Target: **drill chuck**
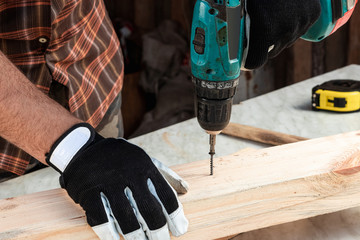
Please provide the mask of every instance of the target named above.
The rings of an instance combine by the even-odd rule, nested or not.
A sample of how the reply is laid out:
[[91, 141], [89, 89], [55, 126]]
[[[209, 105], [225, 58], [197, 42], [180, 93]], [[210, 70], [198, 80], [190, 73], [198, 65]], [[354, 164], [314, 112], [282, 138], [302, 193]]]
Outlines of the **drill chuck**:
[[218, 132], [224, 129], [228, 124], [230, 120], [231, 114], [233, 96], [235, 95], [237, 85], [239, 81], [238, 79], [227, 81], [210, 81], [198, 79], [193, 76], [193, 81], [195, 85], [195, 110], [198, 121], [201, 127], [205, 130], [209, 132]]

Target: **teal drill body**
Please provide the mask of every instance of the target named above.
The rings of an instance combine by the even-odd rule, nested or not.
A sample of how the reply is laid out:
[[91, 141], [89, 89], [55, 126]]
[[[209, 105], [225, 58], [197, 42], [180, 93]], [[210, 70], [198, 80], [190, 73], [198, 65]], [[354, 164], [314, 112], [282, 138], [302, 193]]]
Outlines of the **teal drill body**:
[[[195, 99], [195, 110], [200, 126], [208, 132], [217, 133], [227, 126], [230, 119], [231, 111], [232, 99], [234, 95], [239, 81], [240, 71], [242, 65], [247, 42], [246, 32], [244, 0], [197, 0], [195, 5], [192, 24], [191, 45], [191, 67], [196, 96]], [[325, 38], [329, 35], [338, 27], [337, 22], [342, 19], [345, 14], [353, 8], [357, 1], [355, 0], [320, 0], [321, 4], [321, 16], [302, 38], [309, 41], [319, 41]], [[234, 27], [231, 28], [228, 17], [230, 9], [237, 9], [238, 15], [236, 16], [238, 23], [234, 24], [238, 28], [238, 32], [235, 40], [232, 33]], [[231, 49], [230, 45], [236, 45], [236, 54], [231, 54], [235, 48]]]
[[339, 26], [337, 26], [338, 21], [346, 15], [349, 11], [353, 9], [356, 3], [356, 0], [320, 0], [321, 6], [321, 14], [319, 18], [306, 33], [306, 34], [302, 36], [302, 39], [309, 41], [316, 42], [321, 41], [335, 31]]
[[[244, 31], [239, 31], [239, 36], [237, 56], [231, 59], [229, 49], [229, 27], [227, 19], [227, 8], [240, 8], [241, 12], [244, 13], [242, 2], [238, 0], [212, 0], [208, 1], [202, 0], [198, 0], [195, 5], [192, 27], [191, 65], [193, 78], [195, 84], [196, 98], [195, 108], [199, 123], [205, 130], [213, 132], [220, 131], [226, 126], [230, 119], [232, 100], [239, 80], [241, 63], [242, 62]], [[240, 16], [240, 29], [244, 29], [244, 21], [242, 16]]]
[[[192, 24], [191, 43], [191, 62], [192, 76], [195, 87], [195, 110], [198, 121], [200, 125], [206, 132], [210, 134], [210, 175], [213, 175], [213, 157], [215, 153], [215, 149], [216, 135], [220, 133], [228, 124], [230, 120], [232, 105], [232, 100], [239, 82], [240, 70], [245, 61], [247, 53], [247, 30], [245, 21], [246, 17], [244, 4], [246, 0], [197, 0], [195, 4]], [[352, 10], [358, 0], [320, 0], [321, 6], [321, 15], [302, 38], [309, 41], [320, 41], [329, 35], [345, 22], [346, 14]]]
[[[223, 3], [224, 5], [213, 3], [209, 3], [210, 1], [201, 0], [196, 2], [194, 13], [192, 28], [192, 43], [194, 47], [191, 48], [192, 71], [195, 78], [218, 82], [232, 80], [238, 78], [240, 74], [240, 66], [242, 58], [242, 50], [238, 52], [237, 58], [230, 60], [229, 51], [228, 28], [226, 9], [228, 7], [240, 7], [241, 3], [239, 1], [231, 1], [232, 5]], [[242, 49], [243, 41], [243, 35], [239, 42], [239, 49]], [[243, 34], [243, 30], [239, 33]], [[242, 24], [245, 22], [242, 19]]]

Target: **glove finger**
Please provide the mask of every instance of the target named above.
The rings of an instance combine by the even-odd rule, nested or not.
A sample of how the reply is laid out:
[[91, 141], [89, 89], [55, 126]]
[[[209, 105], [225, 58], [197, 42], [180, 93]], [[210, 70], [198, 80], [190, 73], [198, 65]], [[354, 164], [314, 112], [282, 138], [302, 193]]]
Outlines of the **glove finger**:
[[170, 230], [174, 236], [178, 236], [182, 235], [187, 232], [188, 227], [189, 223], [184, 213], [182, 204], [181, 204], [176, 195], [175, 190], [171, 188], [167, 182], [163, 179], [156, 178], [154, 181], [148, 178], [148, 186], [149, 190], [154, 197], [158, 200], [161, 205]]
[[91, 227], [100, 225], [105, 223], [108, 222], [108, 218], [100, 196], [100, 191], [96, 190], [89, 190], [83, 194], [81, 199], [79, 199], [79, 203], [85, 211], [88, 223]]
[[82, 207], [85, 211], [86, 217], [88, 223], [101, 240], [115, 240], [119, 239], [119, 233], [115, 228], [112, 222], [112, 218], [109, 213], [108, 207], [102, 200], [101, 193], [98, 191], [90, 190], [85, 193], [79, 202]]
[[115, 229], [119, 237], [120, 235], [126, 240], [147, 240], [145, 235], [138, 222], [133, 209], [128, 200], [122, 191], [119, 192], [119, 188], [112, 188], [114, 189], [104, 191], [106, 193], [101, 193], [102, 201], [107, 213], [109, 219], [109, 223], [111, 223], [111, 227]]
[[[106, 213], [106, 214], [108, 221], [105, 223], [99, 225], [93, 226], [92, 227], [92, 228], [97, 235], [101, 240], [118, 240], [120, 235], [115, 226], [114, 219], [111, 213], [111, 209], [106, 198], [103, 194], [104, 193], [100, 193], [101, 197], [100, 196], [101, 202], [101, 203]], [[87, 214], [87, 218], [91, 218], [91, 214]]]
[[270, 48], [266, 35], [263, 32], [264, 36], [257, 36], [256, 31], [254, 31], [254, 28], [259, 27], [254, 23], [253, 23], [250, 16], [247, 10], [246, 17], [246, 27], [247, 45], [246, 43], [247, 48], [244, 52], [244, 62], [245, 60], [244, 68], [250, 70], [255, 69], [261, 66], [267, 62], [268, 58], [269, 46]]
[[125, 189], [125, 193], [131, 205], [135, 211], [135, 214], [142, 228], [149, 240], [166, 240], [170, 238], [168, 227], [166, 223], [166, 219], [163, 214], [161, 205], [157, 201], [151, 193], [145, 188], [140, 191], [132, 192], [129, 187]]
[[[308, 31], [309, 27], [319, 18], [321, 11], [320, 0], [293, 1], [283, 0], [258, 0], [256, 1], [246, 0], [245, 5], [247, 15], [246, 20], [246, 31], [248, 38], [249, 51], [248, 52], [245, 64], [245, 68], [254, 69], [259, 67], [265, 64], [268, 58], [272, 58], [279, 54], [284, 49], [290, 46], [300, 37]], [[274, 48], [268, 55], [269, 48], [274, 44]]]
[[256, 69], [260, 67], [265, 64], [268, 60], [268, 54], [269, 48], [268, 44], [265, 43], [260, 41], [253, 41], [249, 46], [247, 56], [246, 58], [244, 67], [247, 69], [251, 70]]
[[154, 164], [158, 169], [163, 176], [168, 182], [176, 191], [179, 194], [184, 194], [188, 192], [189, 186], [187, 182], [183, 179], [175, 172], [171, 169], [166, 166], [166, 165], [154, 158], [151, 158]]

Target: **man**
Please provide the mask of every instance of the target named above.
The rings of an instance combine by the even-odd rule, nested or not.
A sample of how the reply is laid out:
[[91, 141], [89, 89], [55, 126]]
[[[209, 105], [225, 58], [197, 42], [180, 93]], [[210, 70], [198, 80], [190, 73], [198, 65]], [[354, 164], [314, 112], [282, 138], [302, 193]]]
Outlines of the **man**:
[[[158, 171], [150, 158], [139, 148], [123, 140], [105, 139], [95, 132], [94, 127], [100, 130], [115, 119], [120, 126], [120, 94], [123, 78], [123, 62], [118, 40], [108, 17], [102, 0], [86, 1], [35, 1], [19, 0], [17, 1], [0, 1], [1, 35], [1, 49], [4, 54], [0, 54], [1, 73], [0, 82], [0, 134], [3, 138], [0, 147], [0, 167], [4, 170], [18, 174], [23, 174], [33, 157], [44, 164], [49, 164], [61, 173], [61, 183], [73, 199], [83, 207], [86, 212], [88, 222], [101, 239], [116, 239], [121, 233], [128, 239], [145, 239], [145, 232], [150, 239], [169, 239], [168, 227], [176, 235], [183, 234], [187, 228], [187, 221], [176, 195]], [[121, 136], [120, 131], [112, 137]]]
[[[82, 206], [86, 213], [87, 221], [101, 239], [119, 239], [119, 233], [126, 239], [170, 239], [169, 230], [176, 236], [183, 234], [187, 231], [188, 223], [175, 193], [156, 168], [166, 169], [161, 163], [151, 158], [141, 149], [123, 139], [105, 138], [95, 131], [102, 131], [114, 118], [119, 131], [113, 137], [121, 136], [120, 94], [123, 78], [123, 63], [118, 41], [107, 14], [102, 0], [22, 0], [10, 1], [0, 0], [0, 32], [1, 48], [0, 61], [0, 137], [0, 168], [18, 175], [23, 174], [28, 168], [29, 162], [39, 161], [52, 167], [61, 174], [60, 183], [74, 201]], [[302, 35], [320, 15], [320, 5], [318, 0], [306, 0], [294, 3], [288, 0], [248, 0], [247, 6], [250, 22], [250, 37], [248, 58], [245, 67], [252, 69], [259, 67], [267, 61], [268, 55], [274, 56]], [[170, 172], [181, 185], [182, 181], [178, 176]]]

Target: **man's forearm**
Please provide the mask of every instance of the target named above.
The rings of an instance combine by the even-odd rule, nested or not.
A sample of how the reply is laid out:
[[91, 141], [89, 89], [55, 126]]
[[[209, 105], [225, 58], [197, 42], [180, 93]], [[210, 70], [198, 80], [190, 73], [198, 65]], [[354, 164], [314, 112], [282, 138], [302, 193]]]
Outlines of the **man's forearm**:
[[40, 91], [0, 52], [0, 67], [1, 71], [0, 78], [0, 136], [22, 149], [40, 161], [45, 163], [45, 155], [49, 150], [53, 143], [68, 129], [75, 124], [82, 121], [73, 116], [65, 109]]

